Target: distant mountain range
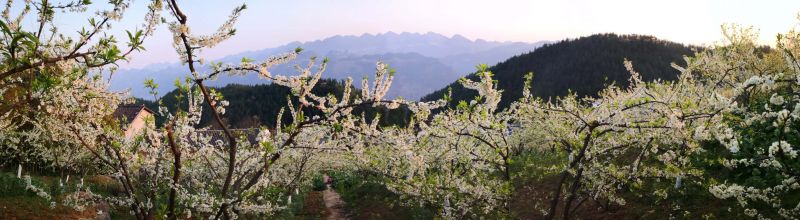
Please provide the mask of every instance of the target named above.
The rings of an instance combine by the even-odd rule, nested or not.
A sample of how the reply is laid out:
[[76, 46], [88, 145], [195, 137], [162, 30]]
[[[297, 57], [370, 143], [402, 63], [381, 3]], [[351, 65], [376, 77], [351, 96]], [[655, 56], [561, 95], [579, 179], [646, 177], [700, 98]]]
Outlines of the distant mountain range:
[[[302, 43], [294, 42], [278, 47], [246, 52], [225, 57], [217, 61], [232, 63], [239, 63], [242, 57], [258, 60], [291, 51], [298, 47], [305, 49], [296, 60], [290, 63], [274, 67], [271, 72], [289, 75], [296, 74], [293, 65], [306, 63], [310, 57], [328, 57], [330, 61], [327, 71], [322, 75], [326, 78], [343, 79], [349, 76], [356, 80], [364, 76], [373, 76], [376, 61], [383, 61], [397, 70], [394, 83], [388, 95], [392, 97], [402, 96], [407, 99], [416, 100], [422, 96], [442, 87], [474, 70], [474, 66], [481, 63], [494, 64], [513, 56], [532, 51], [547, 42], [526, 43], [518, 42], [501, 42], [480, 40], [470, 40], [460, 35], [448, 37], [435, 33], [397, 33], [390, 32], [376, 35], [366, 34], [359, 36], [335, 36], [320, 40]], [[160, 84], [159, 93], [164, 94], [174, 89], [172, 82], [177, 78], [187, 76], [187, 67], [175, 64], [156, 64], [144, 68], [121, 70], [114, 74], [111, 83], [111, 89], [116, 91], [130, 88], [133, 96], [148, 98], [147, 92], [142, 86], [145, 79], [150, 78]], [[222, 76], [207, 85], [214, 86], [223, 86], [229, 84], [240, 84], [251, 85], [268, 83], [254, 73], [246, 76]], [[358, 82], [355, 87], [361, 87]], [[202, 71], [208, 67], [201, 67]]]

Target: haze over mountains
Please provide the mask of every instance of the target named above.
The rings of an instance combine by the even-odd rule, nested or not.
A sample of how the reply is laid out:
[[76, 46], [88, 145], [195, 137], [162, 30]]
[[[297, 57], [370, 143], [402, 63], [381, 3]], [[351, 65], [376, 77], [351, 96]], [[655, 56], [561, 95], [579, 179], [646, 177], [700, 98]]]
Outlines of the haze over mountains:
[[[494, 64], [514, 56], [532, 51], [547, 42], [526, 43], [520, 42], [502, 42], [479, 40], [471, 40], [459, 35], [448, 37], [435, 33], [397, 33], [390, 32], [376, 35], [366, 34], [359, 36], [336, 36], [309, 42], [294, 42], [278, 47], [245, 52], [217, 60], [228, 63], [238, 63], [244, 57], [256, 60], [262, 60], [268, 57], [291, 51], [298, 47], [305, 49], [294, 62], [274, 67], [271, 72], [288, 75], [295, 75], [294, 64], [304, 64], [312, 57], [326, 57], [330, 59], [327, 71], [323, 74], [323, 78], [344, 79], [349, 76], [357, 81], [364, 76], [373, 76], [376, 61], [383, 61], [397, 70], [394, 83], [388, 95], [392, 97], [401, 96], [407, 99], [416, 100], [425, 95], [443, 87], [453, 81], [474, 71], [474, 66], [480, 63]], [[165, 94], [174, 89], [173, 82], [176, 78], [187, 76], [187, 68], [177, 63], [172, 64], [158, 64], [139, 69], [119, 70], [111, 80], [111, 90], [131, 89], [131, 95], [138, 97], [151, 98], [142, 86], [145, 79], [151, 78], [160, 85], [159, 94]], [[244, 84], [248, 85], [269, 83], [259, 78], [256, 73], [245, 76], [221, 76], [207, 85], [214, 86], [221, 86], [229, 84]], [[358, 88], [361, 83], [355, 83]]]

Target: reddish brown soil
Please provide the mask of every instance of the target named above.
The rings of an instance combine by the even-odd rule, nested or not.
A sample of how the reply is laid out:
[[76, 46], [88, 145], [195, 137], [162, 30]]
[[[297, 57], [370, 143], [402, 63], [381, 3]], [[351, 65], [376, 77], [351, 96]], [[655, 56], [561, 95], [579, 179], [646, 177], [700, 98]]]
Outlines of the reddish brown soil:
[[[512, 197], [511, 206], [515, 219], [543, 219], [543, 212], [540, 210], [548, 210], [552, 196], [551, 193], [555, 191], [557, 180], [557, 176], [546, 178], [539, 180], [530, 180], [523, 183], [517, 183], [515, 187], [516, 191]], [[623, 209], [615, 207], [618, 210], [606, 210], [601, 207], [599, 203], [591, 199], [587, 199], [575, 212], [572, 218], [577, 219], [608, 219], [612, 220], [637, 219], [636, 215], [629, 209]], [[563, 199], [557, 212], [559, 220], [563, 211]]]
[[330, 185], [328, 185], [326, 190], [323, 193], [324, 202], [327, 209], [328, 214], [325, 219], [332, 220], [342, 220], [347, 219], [345, 208], [345, 204], [342, 200], [340, 195], [332, 189]]
[[97, 215], [97, 211], [93, 208], [88, 208], [85, 210], [80, 212], [68, 207], [59, 205], [52, 209], [49, 206], [45, 201], [33, 200], [29, 197], [10, 197], [0, 199], [0, 219], [7, 220], [38, 220], [63, 219], [67, 220], [76, 219], [91, 219]]
[[304, 201], [303, 208], [301, 212], [297, 215], [296, 219], [320, 219], [324, 217], [328, 214], [325, 205], [323, 201], [323, 193], [320, 191], [310, 191]]

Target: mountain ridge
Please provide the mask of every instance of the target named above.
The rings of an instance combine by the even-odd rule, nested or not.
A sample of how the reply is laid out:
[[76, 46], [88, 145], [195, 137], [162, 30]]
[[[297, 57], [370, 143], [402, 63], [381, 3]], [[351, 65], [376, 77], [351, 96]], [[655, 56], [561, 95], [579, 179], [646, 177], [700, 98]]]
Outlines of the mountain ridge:
[[[276, 47], [247, 51], [217, 59], [215, 62], [235, 63], [240, 62], [242, 57], [260, 60], [293, 50], [299, 47], [305, 49], [295, 61], [274, 67], [272, 72], [290, 75], [296, 74], [292, 67], [297, 64], [304, 64], [312, 57], [328, 57], [330, 62], [324, 78], [343, 79], [349, 76], [357, 79], [365, 75], [371, 75], [374, 70], [374, 62], [382, 61], [397, 69], [396, 82], [388, 94], [391, 98], [401, 96], [408, 99], [415, 100], [470, 72], [471, 67], [479, 63], [497, 63], [509, 57], [531, 51], [544, 44], [544, 41], [533, 43], [488, 41], [480, 39], [470, 40], [461, 35], [446, 36], [436, 33], [387, 32], [378, 34], [346, 35], [338, 35], [312, 41], [303, 42], [295, 41]], [[178, 63], [166, 64], [162, 63], [137, 69], [129, 69], [119, 70], [111, 80], [111, 90], [130, 88], [132, 96], [148, 98], [147, 91], [141, 86], [145, 79], [151, 78], [161, 86], [158, 93], [165, 94], [174, 88], [171, 83], [177, 78], [187, 76], [186, 68]], [[237, 84], [252, 85], [268, 83], [254, 74], [243, 76], [220, 76], [218, 80], [206, 83], [211, 86], [223, 86], [229, 84]], [[208, 70], [208, 66], [199, 66], [200, 72]], [[419, 83], [417, 79], [424, 79], [425, 83]], [[374, 59], [367, 63], [367, 58]]]

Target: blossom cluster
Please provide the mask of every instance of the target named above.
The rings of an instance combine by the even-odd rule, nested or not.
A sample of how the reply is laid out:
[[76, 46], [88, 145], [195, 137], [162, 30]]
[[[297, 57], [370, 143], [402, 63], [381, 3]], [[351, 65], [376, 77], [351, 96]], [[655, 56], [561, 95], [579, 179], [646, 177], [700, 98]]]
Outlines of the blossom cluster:
[[[685, 59], [686, 65], [672, 64], [679, 73], [676, 80], [644, 82], [631, 61], [622, 61], [632, 77], [625, 85], [610, 85], [591, 98], [572, 94], [547, 101], [532, 96], [530, 90], [533, 74], [527, 76], [522, 98], [502, 109], [499, 105], [503, 93], [484, 64], [477, 69], [478, 81], [459, 80], [464, 87], [478, 92], [474, 100], [449, 104], [449, 96], [433, 102], [416, 102], [399, 99], [385, 100], [396, 72], [385, 63], [377, 62], [374, 79], [363, 78], [359, 94], [348, 77], [342, 96], [312, 93], [327, 67], [328, 60], [311, 59], [293, 75], [273, 74], [269, 69], [297, 58], [300, 49], [260, 61], [243, 58], [241, 63], [209, 63], [210, 69], [196, 68], [205, 63], [200, 50], [213, 47], [235, 34], [234, 23], [246, 7], [237, 7], [226, 22], [210, 35], [192, 33], [187, 16], [174, 1], [151, 1], [142, 31], [130, 32], [129, 50], [122, 53], [113, 37], [92, 38], [110, 30], [109, 21], [118, 21], [132, 1], [112, 1], [112, 9], [95, 13], [87, 31], [80, 32], [79, 39], [64, 38], [53, 28], [50, 34], [21, 28], [21, 20], [31, 9], [31, 0], [15, 19], [11, 15], [11, 0], [2, 13], [4, 39], [21, 39], [28, 42], [0, 47], [11, 55], [0, 61], [0, 156], [22, 163], [36, 161], [41, 165], [108, 176], [116, 180], [123, 188], [123, 194], [107, 196], [96, 195], [80, 181], [73, 182], [78, 190], [56, 199], [27, 179], [27, 189], [46, 199], [81, 209], [99, 200], [129, 209], [136, 218], [227, 218], [267, 216], [290, 206], [293, 196], [318, 172], [331, 169], [366, 170], [381, 177], [385, 186], [408, 200], [435, 207], [444, 218], [480, 218], [497, 215], [512, 216], [511, 201], [521, 176], [519, 160], [531, 155], [550, 164], [535, 169], [554, 179], [554, 189], [543, 193], [546, 204], [534, 207], [547, 218], [570, 218], [588, 199], [624, 207], [634, 195], [668, 202], [691, 186], [706, 187], [708, 194], [724, 201], [733, 200], [743, 215], [761, 218], [798, 218], [800, 206], [793, 197], [800, 191], [797, 159], [800, 136], [800, 94], [796, 93], [800, 80], [800, 34], [793, 32], [780, 36], [777, 51], [763, 52], [754, 44], [756, 37], [745, 29], [725, 29], [726, 41]], [[124, 94], [110, 92], [102, 74], [113, 69], [111, 65], [141, 47], [142, 38], [150, 35], [164, 19], [173, 35], [173, 46], [187, 67], [187, 84], [178, 84], [182, 106], [173, 111], [161, 105], [157, 115], [166, 121], [156, 126], [154, 118], [147, 118], [147, 127], [132, 139], [122, 135], [123, 122], [111, 115], [116, 106], [125, 102]], [[292, 96], [280, 111], [274, 128], [231, 129], [223, 120], [230, 103], [222, 96], [204, 85], [221, 74], [240, 75], [255, 73], [268, 82], [289, 88]], [[381, 125], [381, 115], [368, 115], [364, 109], [394, 109], [404, 107], [410, 112], [407, 125]], [[218, 130], [199, 126], [204, 113], [211, 115]], [[39, 10], [39, 23], [52, 25], [52, 15], [46, 10]], [[83, 2], [47, 8], [85, 9]], [[711, 174], [709, 167], [725, 168], [730, 175]], [[672, 211], [682, 211], [677, 201], [669, 204]], [[161, 10], [170, 12], [171, 18], [161, 18]], [[310, 109], [320, 114], [305, 115]]]

